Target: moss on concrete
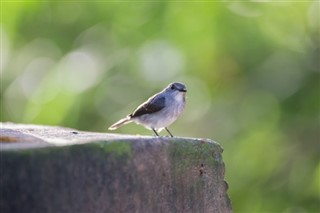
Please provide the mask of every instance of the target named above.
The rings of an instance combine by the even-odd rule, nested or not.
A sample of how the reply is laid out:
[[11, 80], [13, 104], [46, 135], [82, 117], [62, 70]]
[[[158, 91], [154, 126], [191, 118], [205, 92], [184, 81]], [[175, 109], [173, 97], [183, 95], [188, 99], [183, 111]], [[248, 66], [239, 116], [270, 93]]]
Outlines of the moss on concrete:
[[169, 151], [170, 157], [180, 163], [181, 166], [189, 166], [190, 164], [194, 164], [195, 162], [199, 162], [199, 160], [205, 160], [205, 162], [209, 165], [213, 167], [219, 164], [223, 163], [222, 156], [221, 157], [222, 150], [221, 146], [211, 141], [206, 140], [208, 141], [200, 140], [192, 141], [185, 139], [180, 139], [182, 140], [178, 140], [174, 141], [172, 146], [170, 146]]
[[96, 152], [103, 155], [112, 155], [122, 157], [130, 157], [132, 153], [131, 152], [131, 144], [125, 141], [97, 141], [97, 142], [71, 146], [71, 151], [76, 151], [79, 149], [84, 149], [87, 151], [91, 151]]

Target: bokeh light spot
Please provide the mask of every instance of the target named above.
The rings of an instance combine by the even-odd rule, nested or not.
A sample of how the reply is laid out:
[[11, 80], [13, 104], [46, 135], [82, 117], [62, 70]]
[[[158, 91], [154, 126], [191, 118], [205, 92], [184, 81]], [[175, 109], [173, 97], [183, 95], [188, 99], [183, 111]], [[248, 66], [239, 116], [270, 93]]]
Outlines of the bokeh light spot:
[[171, 79], [183, 70], [184, 65], [184, 61], [181, 53], [174, 48], [168, 43], [164, 41], [154, 41], [145, 44], [141, 50], [140, 57], [141, 71], [144, 78], [148, 80], [155, 81], [166, 81]]

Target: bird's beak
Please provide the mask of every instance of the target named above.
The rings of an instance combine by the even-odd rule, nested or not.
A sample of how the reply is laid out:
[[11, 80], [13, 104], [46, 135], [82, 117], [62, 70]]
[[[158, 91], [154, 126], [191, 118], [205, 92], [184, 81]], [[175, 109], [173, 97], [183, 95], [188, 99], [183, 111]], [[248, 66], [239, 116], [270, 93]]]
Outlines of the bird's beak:
[[185, 89], [181, 89], [178, 91], [183, 92], [187, 92], [187, 90]]

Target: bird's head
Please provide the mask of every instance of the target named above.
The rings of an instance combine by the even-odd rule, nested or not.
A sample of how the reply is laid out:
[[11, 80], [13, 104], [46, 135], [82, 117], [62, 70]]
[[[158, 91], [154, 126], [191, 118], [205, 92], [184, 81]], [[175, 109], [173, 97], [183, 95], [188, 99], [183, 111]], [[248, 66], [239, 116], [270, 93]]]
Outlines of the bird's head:
[[175, 82], [170, 84], [169, 84], [166, 89], [167, 91], [181, 93], [179, 92], [183, 93], [186, 93], [187, 91], [186, 87], [183, 83]]
[[184, 101], [185, 99], [185, 95], [187, 91], [186, 87], [183, 83], [175, 82], [170, 84], [165, 88], [166, 92], [172, 94], [175, 99], [179, 101]]

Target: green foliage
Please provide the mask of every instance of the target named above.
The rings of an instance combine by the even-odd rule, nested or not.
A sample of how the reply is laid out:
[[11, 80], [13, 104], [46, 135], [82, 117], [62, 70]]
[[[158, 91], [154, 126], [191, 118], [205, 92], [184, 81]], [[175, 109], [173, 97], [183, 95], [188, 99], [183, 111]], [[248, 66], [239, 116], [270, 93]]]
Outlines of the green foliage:
[[[226, 177], [230, 187], [229, 192], [235, 212], [319, 212], [319, 207], [319, 99], [320, 95], [319, 60], [319, 9], [319, 1], [290, 2], [286, 1], [253, 2], [237, 1], [205, 2], [188, 1], [122, 2], [101, 2], [7, 1], [1, 3], [1, 120], [5, 121], [59, 125], [94, 131], [105, 131], [110, 124], [129, 113], [145, 99], [172, 81], [184, 81], [188, 88], [187, 107], [184, 114], [171, 128], [174, 135], [215, 139], [224, 147], [224, 160], [226, 164]], [[142, 127], [130, 124], [118, 130], [118, 132], [137, 134], [153, 134]]]

